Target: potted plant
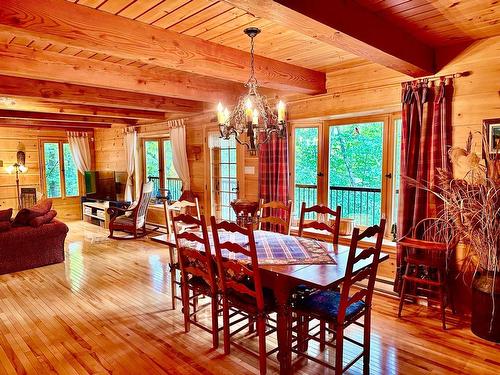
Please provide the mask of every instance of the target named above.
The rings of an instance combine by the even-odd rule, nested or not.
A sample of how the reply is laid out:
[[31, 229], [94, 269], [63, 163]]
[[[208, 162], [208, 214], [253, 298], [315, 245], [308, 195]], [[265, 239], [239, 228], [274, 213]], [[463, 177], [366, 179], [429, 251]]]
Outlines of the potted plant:
[[455, 170], [455, 175], [449, 170], [438, 170], [438, 184], [431, 186], [424, 186], [421, 182], [412, 181], [417, 187], [422, 188], [434, 194], [444, 202], [444, 208], [441, 214], [445, 219], [453, 221], [462, 243], [465, 248], [465, 258], [463, 264], [463, 270], [472, 270], [474, 275], [472, 285], [471, 330], [478, 336], [491, 341], [500, 342], [500, 182], [498, 174], [498, 167], [500, 160], [499, 153], [489, 154], [488, 139], [482, 136], [483, 150], [482, 158], [476, 153], [472, 151], [472, 132], [470, 134], [465, 148], [451, 148], [448, 155]]

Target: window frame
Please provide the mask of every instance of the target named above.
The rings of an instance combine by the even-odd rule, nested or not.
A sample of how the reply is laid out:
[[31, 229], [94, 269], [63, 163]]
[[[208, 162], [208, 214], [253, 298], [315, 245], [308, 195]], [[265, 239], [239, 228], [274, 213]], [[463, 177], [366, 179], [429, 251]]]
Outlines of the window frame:
[[[307, 120], [291, 123], [290, 132], [289, 152], [290, 168], [290, 196], [295, 198], [295, 128], [318, 127], [318, 168], [317, 172], [320, 176], [317, 179], [317, 200], [318, 204], [328, 205], [329, 177], [329, 134], [331, 126], [337, 126], [348, 125], [371, 122], [383, 122], [383, 130], [382, 166], [381, 175], [382, 179], [381, 188], [381, 217], [386, 218], [386, 222], [390, 224], [386, 226], [386, 238], [390, 237], [392, 218], [394, 163], [394, 147], [396, 143], [395, 136], [395, 121], [402, 118], [400, 111], [386, 114], [351, 117], [347, 117], [339, 119], [316, 121], [312, 120], [308, 121]], [[390, 173], [392, 177], [387, 177]]]
[[65, 168], [64, 159], [64, 144], [69, 144], [68, 138], [43, 138], [39, 140], [39, 159], [40, 181], [40, 186], [44, 196], [48, 198], [45, 165], [45, 153], [44, 144], [49, 143], [57, 143], [58, 145], [59, 168], [60, 178], [61, 195], [58, 197], [50, 197], [50, 199], [57, 200], [80, 199], [80, 197], [84, 195], [83, 185], [84, 187], [84, 175], [77, 170], [78, 188], [78, 195], [66, 196], [66, 189]]
[[149, 141], [154, 141], [158, 143], [159, 170], [160, 185], [160, 189], [164, 189], [166, 180], [165, 162], [164, 143], [166, 140], [171, 142], [171, 138], [168, 136], [151, 136], [149, 137], [142, 137], [141, 149], [142, 157], [142, 167], [143, 177], [145, 181], [149, 178], [146, 174], [147, 169], [146, 166], [146, 148], [145, 143]]

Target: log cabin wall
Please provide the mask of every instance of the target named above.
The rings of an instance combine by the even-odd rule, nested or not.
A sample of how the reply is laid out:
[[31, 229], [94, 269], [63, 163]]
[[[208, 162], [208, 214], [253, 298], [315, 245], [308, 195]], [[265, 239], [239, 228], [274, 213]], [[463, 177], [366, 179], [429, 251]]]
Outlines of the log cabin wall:
[[[0, 167], [0, 209], [12, 208], [17, 209], [15, 175], [6, 173], [6, 167], [12, 164], [16, 161], [16, 155], [19, 143], [25, 146], [26, 160], [26, 165], [28, 168], [28, 172], [19, 176], [20, 183], [20, 187], [26, 187], [35, 188], [39, 191], [42, 191], [42, 183], [40, 145], [40, 140], [55, 139], [66, 139], [66, 132], [62, 130], [40, 130], [24, 128], [16, 128], [0, 127], [0, 158], [3, 162], [3, 167]], [[81, 218], [80, 200], [76, 198], [68, 198], [66, 199], [54, 199], [53, 202], [54, 207], [57, 212], [57, 217], [62, 220], [76, 220]], [[91, 148], [93, 153], [93, 142], [91, 142]]]

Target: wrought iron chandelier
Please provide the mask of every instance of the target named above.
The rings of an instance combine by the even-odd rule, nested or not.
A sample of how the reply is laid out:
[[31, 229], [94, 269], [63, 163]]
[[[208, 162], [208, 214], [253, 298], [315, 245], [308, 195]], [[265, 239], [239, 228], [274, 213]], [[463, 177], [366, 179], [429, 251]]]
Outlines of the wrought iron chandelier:
[[[254, 26], [244, 29], [244, 33], [250, 37], [251, 45], [250, 76], [244, 87], [248, 88], [248, 92], [240, 97], [232, 112], [231, 112], [219, 102], [218, 107], [218, 120], [221, 137], [228, 140], [233, 133], [237, 142], [247, 147], [251, 154], [255, 154], [261, 144], [266, 143], [270, 140], [272, 134], [275, 133], [280, 137], [284, 137], [286, 133], [285, 112], [285, 104], [280, 100], [275, 109], [269, 105], [266, 97], [257, 92], [258, 84], [255, 74], [254, 61], [254, 38], [262, 31]], [[245, 140], [241, 139], [243, 134], [246, 136]]]

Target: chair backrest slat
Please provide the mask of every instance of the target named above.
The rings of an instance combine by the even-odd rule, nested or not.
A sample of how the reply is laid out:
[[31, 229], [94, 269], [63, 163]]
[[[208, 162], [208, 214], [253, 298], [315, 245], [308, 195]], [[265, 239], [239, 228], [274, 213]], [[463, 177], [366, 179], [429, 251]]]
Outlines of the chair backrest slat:
[[[383, 218], [379, 224], [368, 228], [360, 234], [359, 228], [354, 228], [346, 268], [345, 278], [341, 288], [341, 296], [338, 317], [338, 324], [343, 324], [345, 319], [347, 309], [353, 304], [362, 300], [366, 304], [367, 308], [371, 308], [371, 303], [378, 266], [386, 222]], [[361, 239], [377, 236], [376, 237], [374, 246], [362, 250], [358, 252], [358, 244]], [[367, 279], [367, 286], [356, 286], [361, 288], [351, 296], [351, 289], [353, 285]], [[360, 271], [356, 271], [363, 263], [367, 263]], [[357, 264], [363, 262], [360, 266]]]
[[149, 182], [142, 185], [141, 190], [139, 201], [136, 207], [133, 215], [135, 216], [135, 222], [136, 228], [140, 228], [144, 226], [146, 219], [147, 210], [149, 205], [153, 190], [153, 182]]
[[[302, 202], [300, 217], [298, 236], [303, 236], [304, 229], [308, 228], [325, 231], [329, 232], [332, 236], [332, 241], [334, 244], [338, 244], [339, 235], [340, 227], [341, 211], [341, 207], [337, 205], [336, 210], [333, 210], [328, 207], [324, 205], [315, 205], [311, 207], [306, 207], [305, 202]], [[311, 212], [316, 213], [319, 217], [321, 215], [326, 217], [326, 222], [319, 221], [317, 216], [316, 220], [305, 222], [305, 214]], [[330, 225], [331, 219], [327, 216], [332, 216], [334, 221]]]
[[[256, 299], [257, 307], [262, 312], [264, 308], [264, 301], [254, 235], [252, 223], [245, 228], [238, 226], [237, 224], [224, 221], [217, 223], [216, 219], [213, 215], [211, 218], [211, 224], [216, 255], [218, 274], [219, 287], [224, 295], [235, 292], [248, 295]], [[241, 234], [244, 239], [244, 247], [239, 243], [228, 241], [221, 243], [220, 238], [224, 232], [235, 233]], [[241, 260], [229, 259], [229, 254], [222, 255], [222, 249], [235, 255], [240, 253], [247, 256], [249, 260]]]
[[[208, 237], [207, 224], [203, 215], [199, 219], [189, 215], [183, 214], [175, 216], [171, 213], [172, 228], [174, 233], [182, 277], [186, 282], [193, 276], [201, 277], [210, 287], [213, 293], [216, 293], [217, 288], [215, 266]], [[201, 231], [196, 233], [182, 229], [187, 225], [196, 225], [197, 228], [201, 228]]]
[[260, 200], [259, 219], [259, 229], [275, 231], [284, 234], [289, 234], [292, 214], [292, 202], [290, 199], [286, 204], [279, 201], [272, 201], [265, 203], [263, 199]]

